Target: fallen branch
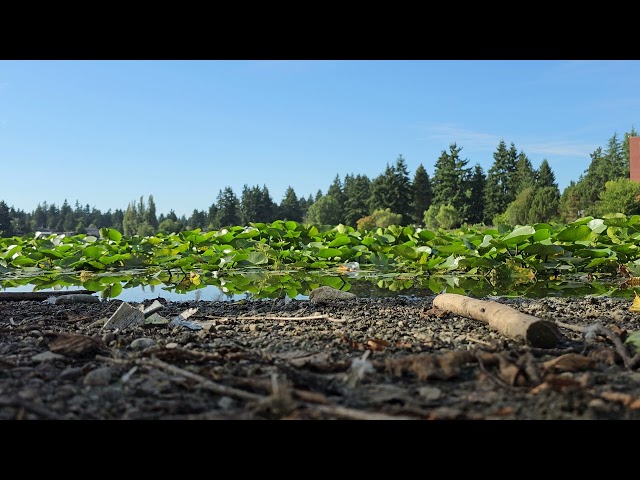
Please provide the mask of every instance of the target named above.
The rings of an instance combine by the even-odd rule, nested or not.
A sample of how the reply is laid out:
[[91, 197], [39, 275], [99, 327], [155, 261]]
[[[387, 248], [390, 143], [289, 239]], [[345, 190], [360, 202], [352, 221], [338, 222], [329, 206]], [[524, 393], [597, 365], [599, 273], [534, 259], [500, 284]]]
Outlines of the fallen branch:
[[434, 307], [459, 315], [486, 322], [490, 327], [508, 337], [535, 347], [549, 348], [555, 346], [561, 340], [562, 335], [554, 322], [543, 320], [531, 315], [525, 314], [509, 306], [493, 301], [480, 300], [457, 294], [444, 293], [436, 296], [432, 303]]

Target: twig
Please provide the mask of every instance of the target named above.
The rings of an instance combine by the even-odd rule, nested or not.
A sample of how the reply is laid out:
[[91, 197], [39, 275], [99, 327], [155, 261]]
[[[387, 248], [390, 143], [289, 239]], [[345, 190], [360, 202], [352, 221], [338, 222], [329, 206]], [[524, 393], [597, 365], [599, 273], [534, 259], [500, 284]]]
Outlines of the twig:
[[259, 395], [218, 384], [202, 376], [167, 363], [156, 358], [148, 359], [123, 360], [97, 355], [95, 360], [119, 364], [127, 364], [132, 362], [136, 365], [148, 367], [155, 367], [169, 372], [198, 382], [201, 386], [218, 394], [254, 401], [259, 400], [264, 400], [264, 396]]
[[562, 322], [558, 321], [554, 322], [559, 326], [566, 329], [577, 332], [582, 333], [584, 333], [589, 327], [580, 326], [572, 325]]

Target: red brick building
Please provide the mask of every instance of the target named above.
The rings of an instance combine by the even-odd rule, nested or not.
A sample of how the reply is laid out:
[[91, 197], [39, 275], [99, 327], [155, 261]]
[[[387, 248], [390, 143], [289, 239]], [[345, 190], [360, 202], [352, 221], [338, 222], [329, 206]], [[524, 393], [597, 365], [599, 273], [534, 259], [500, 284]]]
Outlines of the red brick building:
[[634, 137], [629, 137], [630, 167], [630, 180], [633, 181], [640, 182], [640, 136]]

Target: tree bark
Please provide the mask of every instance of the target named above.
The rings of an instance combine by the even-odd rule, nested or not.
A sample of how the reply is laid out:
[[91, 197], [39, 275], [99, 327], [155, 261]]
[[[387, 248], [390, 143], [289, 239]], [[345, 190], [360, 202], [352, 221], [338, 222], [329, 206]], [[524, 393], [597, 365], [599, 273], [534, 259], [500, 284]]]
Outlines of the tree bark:
[[486, 322], [491, 328], [512, 339], [534, 347], [549, 348], [556, 346], [563, 337], [558, 327], [554, 322], [540, 319], [534, 316], [522, 313], [513, 308], [498, 302], [474, 299], [463, 295], [443, 293], [437, 296], [433, 301], [433, 306], [439, 309], [470, 318]]

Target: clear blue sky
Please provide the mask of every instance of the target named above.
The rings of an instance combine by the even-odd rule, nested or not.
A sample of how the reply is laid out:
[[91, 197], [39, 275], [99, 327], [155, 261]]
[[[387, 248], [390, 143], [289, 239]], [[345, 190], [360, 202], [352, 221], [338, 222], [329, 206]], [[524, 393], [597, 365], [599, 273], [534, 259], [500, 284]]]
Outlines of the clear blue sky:
[[204, 60], [200, 61], [74, 60], [0, 60], [0, 198], [10, 206], [30, 212], [44, 201], [61, 206], [65, 199], [102, 210], [125, 209], [130, 202], [153, 195], [158, 212], [189, 216], [194, 208], [207, 210], [222, 189], [229, 185], [240, 199], [243, 186], [266, 186], [277, 204], [291, 185], [299, 197], [326, 191], [337, 175], [364, 174], [373, 179], [402, 154], [412, 176], [420, 163], [432, 177], [436, 160], [454, 141], [471, 168], [478, 162], [486, 173], [493, 163], [493, 155], [501, 139], [528, 155], [536, 169], [544, 158], [549, 162], [561, 191], [584, 172], [596, 147], [605, 148], [614, 132], [620, 138], [633, 127], [640, 131], [640, 60], [387, 60]]

